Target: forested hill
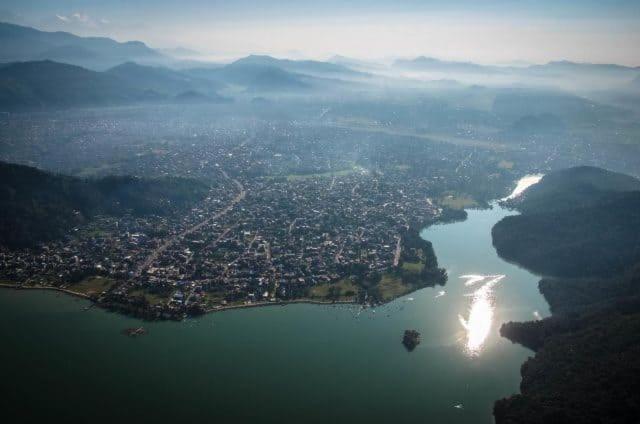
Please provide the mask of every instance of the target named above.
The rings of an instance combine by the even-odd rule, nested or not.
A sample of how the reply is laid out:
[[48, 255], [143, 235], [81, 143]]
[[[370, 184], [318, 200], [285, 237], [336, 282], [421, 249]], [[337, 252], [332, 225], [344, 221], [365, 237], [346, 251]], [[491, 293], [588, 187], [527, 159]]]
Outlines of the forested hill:
[[493, 243], [499, 255], [508, 261], [517, 263], [540, 275], [550, 276], [573, 277], [605, 276], [621, 273], [631, 265], [640, 261], [640, 191], [621, 193], [603, 193], [601, 202], [595, 205], [542, 213], [524, 213], [520, 215], [508, 216], [495, 225], [492, 231]]
[[497, 402], [493, 410], [497, 424], [594, 423], [636, 423], [640, 413], [640, 383], [637, 376], [640, 371], [640, 195], [637, 179], [595, 168], [575, 168], [547, 175], [538, 185], [531, 187], [517, 205], [523, 214], [505, 218], [493, 227], [493, 241], [500, 255], [536, 272], [550, 276], [539, 283], [540, 290], [550, 304], [553, 316], [539, 321], [505, 323], [500, 330], [502, 335], [537, 352], [522, 367], [521, 393]]
[[493, 243], [500, 256], [509, 261], [517, 263], [541, 275], [549, 276], [572, 277], [606, 276], [622, 272], [640, 259], [640, 181], [632, 177], [597, 168], [581, 167], [561, 171], [547, 175], [537, 184], [531, 187], [515, 205], [523, 214], [506, 217], [495, 225], [492, 231]]
[[74, 226], [85, 222], [98, 214], [119, 216], [125, 214], [142, 215], [151, 214], [164, 215], [174, 213], [191, 205], [205, 196], [209, 188], [205, 184], [194, 180], [181, 178], [144, 179], [126, 176], [87, 180], [48, 173], [30, 167], [0, 162], [0, 207], [3, 211], [0, 215], [0, 244], [11, 247], [30, 246], [59, 237]]
[[628, 175], [618, 173], [595, 167], [583, 166], [557, 171], [544, 176], [540, 182], [531, 187], [521, 196], [510, 202], [510, 206], [514, 207], [524, 213], [545, 212], [572, 209], [588, 206], [595, 206], [616, 196], [616, 193], [640, 190], [640, 180]]

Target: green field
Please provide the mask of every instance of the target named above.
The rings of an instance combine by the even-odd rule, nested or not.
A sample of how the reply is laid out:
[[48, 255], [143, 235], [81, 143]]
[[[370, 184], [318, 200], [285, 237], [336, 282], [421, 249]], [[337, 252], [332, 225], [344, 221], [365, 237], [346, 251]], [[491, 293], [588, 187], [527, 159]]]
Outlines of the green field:
[[140, 295], [144, 296], [147, 301], [150, 305], [155, 305], [164, 303], [167, 301], [167, 297], [164, 297], [154, 293], [151, 293], [141, 289], [137, 289], [128, 294], [131, 296], [140, 296]]
[[69, 286], [68, 289], [75, 292], [84, 294], [88, 296], [94, 295], [98, 295], [104, 291], [110, 289], [115, 283], [115, 281], [109, 278], [98, 276], [93, 276], [84, 279], [78, 283]]
[[412, 262], [404, 261], [402, 265], [402, 269], [407, 272], [417, 273], [421, 272], [425, 265], [419, 262]]
[[463, 209], [478, 206], [477, 202], [470, 196], [462, 193], [455, 194], [451, 194], [445, 195], [438, 199], [438, 203], [439, 205], [453, 209]]
[[380, 298], [384, 303], [415, 290], [413, 285], [404, 283], [401, 275], [390, 272], [384, 274], [376, 287]]
[[322, 178], [344, 176], [348, 175], [356, 171], [355, 167], [336, 171], [331, 171], [322, 173], [308, 174], [291, 174], [286, 176], [287, 181], [306, 180], [304, 179]]
[[[326, 283], [317, 285], [309, 289], [309, 297], [314, 299], [333, 300], [353, 300], [358, 292], [358, 288], [350, 278], [344, 278], [334, 283]], [[331, 293], [332, 289], [335, 291], [332, 297]]]

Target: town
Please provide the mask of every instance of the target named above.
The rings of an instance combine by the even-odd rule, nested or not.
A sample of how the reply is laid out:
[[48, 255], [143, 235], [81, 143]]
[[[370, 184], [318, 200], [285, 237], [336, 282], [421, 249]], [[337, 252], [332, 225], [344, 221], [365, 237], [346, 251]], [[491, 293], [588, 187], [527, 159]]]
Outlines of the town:
[[[464, 218], [464, 207], [482, 206], [506, 190], [513, 178], [512, 172], [493, 152], [450, 145], [429, 144], [410, 139], [400, 144], [391, 137], [373, 136], [346, 148], [344, 140], [358, 137], [350, 131], [290, 125], [287, 129], [262, 127], [251, 134], [215, 134], [142, 147], [129, 162], [112, 163], [126, 173], [136, 170], [143, 175], [181, 175], [207, 181], [211, 188], [205, 199], [186, 212], [169, 216], [102, 216], [76, 228], [63, 239], [46, 243], [37, 249], [0, 250], [0, 278], [25, 287], [56, 287], [89, 297], [105, 307], [149, 319], [175, 319], [222, 309], [297, 301], [381, 303], [422, 287], [446, 282], [429, 244], [419, 239], [418, 232], [429, 224]], [[477, 157], [471, 166], [470, 154]]]

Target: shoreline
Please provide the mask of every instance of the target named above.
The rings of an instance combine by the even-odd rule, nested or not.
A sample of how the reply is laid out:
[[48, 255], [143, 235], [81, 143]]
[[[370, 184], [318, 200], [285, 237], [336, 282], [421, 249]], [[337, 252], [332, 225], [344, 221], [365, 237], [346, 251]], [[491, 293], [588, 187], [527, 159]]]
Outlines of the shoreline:
[[17, 284], [5, 283], [0, 283], [0, 288], [3, 288], [17, 290], [36, 290], [55, 291], [63, 293], [68, 295], [86, 300], [92, 301], [94, 303], [98, 303], [89, 296], [85, 294], [62, 288], [54, 286], [26, 286]]
[[222, 306], [215, 308], [206, 309], [205, 314], [219, 312], [236, 309], [252, 308], [274, 306], [286, 306], [292, 304], [301, 304], [324, 305], [358, 305], [358, 303], [352, 300], [325, 301], [308, 299], [299, 299], [286, 301], [262, 302], [247, 304]]
[[[203, 315], [237, 309], [243, 309], [263, 307], [274, 306], [286, 306], [292, 304], [333, 305], [359, 305], [355, 300], [350, 300], [324, 301], [303, 298], [293, 300], [269, 302], [260, 302], [248, 304], [228, 305], [206, 309]], [[16, 290], [34, 290], [53, 291], [65, 294], [74, 297], [89, 301], [105, 310], [109, 310], [88, 295], [70, 290], [54, 286], [26, 286], [17, 284], [5, 283], [0, 283], [0, 288]]]

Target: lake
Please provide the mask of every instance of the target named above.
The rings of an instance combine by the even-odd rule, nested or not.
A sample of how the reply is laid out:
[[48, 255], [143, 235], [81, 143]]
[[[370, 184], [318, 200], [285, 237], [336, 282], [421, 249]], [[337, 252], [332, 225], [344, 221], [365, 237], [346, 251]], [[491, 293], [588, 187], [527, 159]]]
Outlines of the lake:
[[[88, 302], [53, 292], [0, 290], [0, 332], [3, 342], [0, 351], [0, 375], [3, 403], [23, 408], [24, 414], [98, 421], [197, 421], [328, 422], [379, 422], [492, 423], [493, 401], [519, 391], [520, 366], [532, 352], [499, 336], [499, 325], [510, 320], [522, 321], [548, 316], [548, 306], [537, 290], [538, 277], [498, 258], [492, 245], [490, 232], [494, 223], [511, 212], [495, 205], [491, 210], [470, 210], [467, 221], [430, 227], [420, 234], [432, 242], [440, 264], [448, 270], [449, 280], [445, 286], [420, 290], [380, 307], [363, 310], [357, 306], [289, 305], [227, 311], [181, 322], [145, 323], [96, 308], [84, 310]], [[400, 344], [405, 329], [416, 329], [422, 334], [422, 343], [411, 353]], [[124, 328], [142, 325], [149, 331], [144, 337], [132, 338], [120, 334]]]

